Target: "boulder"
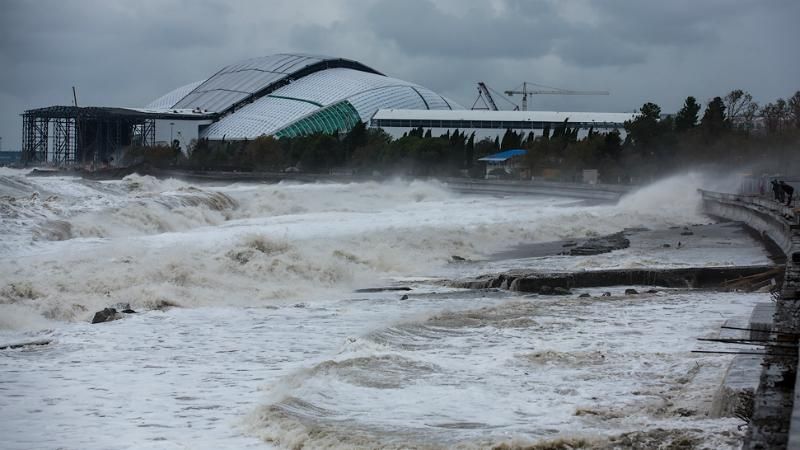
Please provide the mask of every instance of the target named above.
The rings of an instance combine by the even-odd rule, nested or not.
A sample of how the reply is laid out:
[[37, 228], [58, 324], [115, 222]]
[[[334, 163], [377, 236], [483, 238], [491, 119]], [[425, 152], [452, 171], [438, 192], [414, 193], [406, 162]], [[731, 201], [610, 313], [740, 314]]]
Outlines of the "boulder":
[[460, 256], [456, 255], [452, 255], [450, 259], [454, 262], [462, 262], [466, 261], [466, 259]]
[[625, 295], [637, 295], [638, 293], [638, 291], [632, 288], [629, 288], [625, 290]]
[[647, 291], [646, 292], [646, 293], [653, 294], [658, 293], [659, 291], [655, 289], [651, 289]]
[[92, 320], [92, 324], [100, 323], [112, 321], [120, 317], [118, 317], [116, 309], [112, 308], [105, 308], [101, 311], [96, 312]]
[[111, 308], [116, 310], [124, 314], [132, 314], [136, 312], [131, 308], [129, 303], [118, 303], [114, 305]]
[[553, 288], [549, 286], [545, 285], [544, 285], [539, 288], [539, 294], [546, 295], [552, 295], [553, 293]]
[[571, 294], [571, 292], [568, 288], [560, 287], [555, 287], [553, 290], [553, 295], [567, 295]]
[[605, 297], [610, 297], [611, 295], [611, 293], [609, 292], [605, 292], [600, 296]]
[[404, 295], [399, 299], [402, 300], [408, 300], [409, 296], [408, 295]]
[[587, 298], [591, 297], [589, 293], [583, 293], [579, 295], [579, 298]]
[[613, 234], [589, 239], [576, 246], [572, 247], [569, 251], [561, 252], [565, 255], [578, 256], [594, 255], [611, 252], [617, 250], [628, 248], [631, 242], [626, 238], [624, 233], [620, 232]]

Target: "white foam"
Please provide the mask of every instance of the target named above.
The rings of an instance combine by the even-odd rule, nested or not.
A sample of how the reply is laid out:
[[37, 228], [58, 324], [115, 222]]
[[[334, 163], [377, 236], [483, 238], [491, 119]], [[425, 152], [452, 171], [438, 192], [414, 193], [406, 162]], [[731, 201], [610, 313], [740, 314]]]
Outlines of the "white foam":
[[[0, 394], [0, 432], [9, 448], [52, 447], [92, 448], [253, 447], [264, 445], [258, 438], [242, 436], [238, 427], [278, 445], [387, 447], [409, 445], [484, 447], [503, 441], [529, 442], [561, 436], [577, 428], [600, 440], [609, 433], [651, 427], [700, 429], [701, 441], [718, 449], [738, 439], [733, 421], [658, 415], [659, 391], [676, 389], [677, 404], [700, 411], [723, 369], [726, 357], [695, 357], [687, 353], [698, 337], [729, 316], [742, 314], [765, 295], [709, 294], [664, 294], [641, 300], [622, 299], [594, 304], [572, 299], [536, 300], [530, 313], [504, 294], [476, 294], [423, 286], [418, 280], [445, 272], [464, 273], [460, 266], [447, 264], [453, 254], [475, 260], [518, 243], [607, 234], [632, 226], [669, 227], [704, 221], [688, 196], [687, 180], [637, 192], [616, 206], [577, 207], [562, 198], [461, 196], [444, 190], [439, 183], [415, 182], [210, 186], [135, 176], [119, 181], [97, 183], [71, 178], [23, 178], [11, 173], [0, 186], [14, 201], [13, 216], [0, 217], [3, 256], [0, 263], [0, 341], [16, 342], [46, 334], [53, 344], [4, 352], [0, 360], [0, 380], [12, 395]], [[88, 325], [93, 312], [122, 302], [141, 313], [108, 324]], [[402, 291], [352, 295], [353, 288], [383, 285], [399, 279], [415, 287], [409, 299], [401, 300]], [[626, 257], [629, 264], [647, 263], [648, 253], [631, 251]], [[699, 361], [703, 368], [686, 384], [677, 381]], [[614, 364], [595, 364], [599, 353], [615, 355]], [[548, 355], [545, 364], [530, 355], [539, 350]], [[579, 408], [592, 411], [575, 416]]]

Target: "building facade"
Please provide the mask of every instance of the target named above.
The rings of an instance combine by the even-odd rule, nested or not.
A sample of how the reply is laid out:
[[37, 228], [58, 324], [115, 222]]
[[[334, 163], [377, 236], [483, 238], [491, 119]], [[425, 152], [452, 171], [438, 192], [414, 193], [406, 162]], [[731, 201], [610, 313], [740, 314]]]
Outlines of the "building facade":
[[635, 118], [637, 113], [571, 112], [525, 111], [458, 110], [434, 111], [399, 109], [381, 109], [376, 112], [369, 121], [370, 127], [383, 129], [393, 136], [399, 136], [415, 128], [431, 129], [433, 135], [444, 134], [449, 131], [458, 130], [468, 134], [475, 132], [477, 138], [502, 136], [508, 129], [526, 134], [542, 135], [545, 129], [552, 130], [565, 124], [571, 128], [579, 128], [578, 137], [584, 137], [591, 129], [600, 132], [618, 131], [625, 136], [624, 122]]

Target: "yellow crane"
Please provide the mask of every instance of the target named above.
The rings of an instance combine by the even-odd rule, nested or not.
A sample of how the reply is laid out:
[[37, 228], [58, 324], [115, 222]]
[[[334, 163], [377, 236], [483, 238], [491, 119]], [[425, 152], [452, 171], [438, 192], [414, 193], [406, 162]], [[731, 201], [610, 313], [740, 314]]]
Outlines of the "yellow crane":
[[[504, 91], [506, 95], [511, 96], [517, 94], [522, 96], [522, 110], [527, 112], [528, 96], [531, 95], [609, 95], [609, 91], [581, 91], [558, 88], [547, 86], [529, 82], [523, 82], [520, 88]], [[529, 89], [528, 85], [538, 88], [547, 88], [545, 89]]]

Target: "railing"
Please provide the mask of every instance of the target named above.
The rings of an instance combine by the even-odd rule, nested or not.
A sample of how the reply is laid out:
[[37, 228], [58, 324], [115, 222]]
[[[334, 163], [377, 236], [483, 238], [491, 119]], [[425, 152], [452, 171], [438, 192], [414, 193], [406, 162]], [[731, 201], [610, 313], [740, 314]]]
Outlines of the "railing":
[[731, 203], [743, 204], [742, 206], [752, 205], [757, 207], [762, 210], [766, 210], [777, 216], [779, 216], [794, 224], [798, 223], [798, 211], [775, 200], [761, 195], [720, 193], [700, 189], [699, 191], [704, 199], [711, 199]]

